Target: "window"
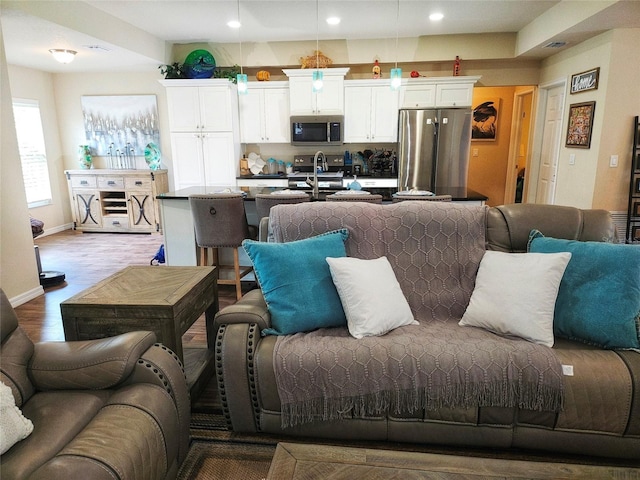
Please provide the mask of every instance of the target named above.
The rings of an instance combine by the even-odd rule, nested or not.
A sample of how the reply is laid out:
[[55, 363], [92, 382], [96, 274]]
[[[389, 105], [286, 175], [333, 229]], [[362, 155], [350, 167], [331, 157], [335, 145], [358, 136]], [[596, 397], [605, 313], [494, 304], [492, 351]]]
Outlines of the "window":
[[13, 106], [16, 130], [27, 201], [28, 208], [51, 204], [51, 191], [42, 124], [38, 102], [34, 100], [20, 100], [14, 99]]

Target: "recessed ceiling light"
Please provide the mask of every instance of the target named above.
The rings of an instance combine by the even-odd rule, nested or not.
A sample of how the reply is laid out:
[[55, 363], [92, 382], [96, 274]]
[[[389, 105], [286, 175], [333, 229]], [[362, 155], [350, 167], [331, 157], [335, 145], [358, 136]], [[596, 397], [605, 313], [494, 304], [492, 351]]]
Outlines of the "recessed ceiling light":
[[439, 21], [443, 19], [444, 17], [445, 16], [441, 13], [433, 13], [429, 15], [429, 19], [432, 21]]
[[326, 22], [330, 25], [337, 25], [340, 23], [341, 19], [338, 17], [330, 17], [326, 19]]
[[241, 27], [241, 23], [239, 21], [235, 20], [232, 20], [226, 23], [228, 27], [236, 29]]

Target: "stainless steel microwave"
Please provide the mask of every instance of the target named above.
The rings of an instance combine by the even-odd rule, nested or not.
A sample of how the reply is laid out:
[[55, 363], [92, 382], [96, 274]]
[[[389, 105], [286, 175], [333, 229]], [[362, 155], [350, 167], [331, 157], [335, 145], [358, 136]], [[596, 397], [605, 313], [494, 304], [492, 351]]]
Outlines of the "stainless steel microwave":
[[315, 145], [320, 146], [325, 145], [342, 145], [344, 140], [344, 117], [339, 115], [334, 115], [330, 116], [290, 116], [291, 132], [291, 145]]

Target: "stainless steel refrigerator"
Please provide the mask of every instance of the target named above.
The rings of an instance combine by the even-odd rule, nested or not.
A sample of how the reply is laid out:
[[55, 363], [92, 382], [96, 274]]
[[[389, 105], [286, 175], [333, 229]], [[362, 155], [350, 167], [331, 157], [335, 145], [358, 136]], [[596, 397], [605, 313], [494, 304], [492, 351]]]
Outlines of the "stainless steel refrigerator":
[[398, 149], [398, 189], [402, 191], [412, 189], [425, 190], [440, 194], [467, 187], [472, 112], [470, 108], [449, 108], [445, 109], [400, 109], [399, 114]]

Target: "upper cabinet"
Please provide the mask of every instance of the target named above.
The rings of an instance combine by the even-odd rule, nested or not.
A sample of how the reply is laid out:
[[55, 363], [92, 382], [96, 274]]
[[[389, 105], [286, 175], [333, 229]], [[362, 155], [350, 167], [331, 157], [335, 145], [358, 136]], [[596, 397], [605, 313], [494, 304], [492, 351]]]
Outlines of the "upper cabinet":
[[428, 108], [451, 107], [468, 107], [472, 106], [473, 91], [474, 85], [479, 79], [479, 76], [458, 76], [454, 77], [435, 77], [429, 78], [407, 79], [403, 86], [401, 94], [401, 102], [402, 108]]
[[324, 114], [328, 115], [344, 113], [344, 77], [350, 69], [346, 68], [329, 68], [327, 69], [320, 69], [323, 73], [323, 89], [319, 92], [313, 92], [312, 79], [314, 69], [283, 69], [289, 80], [290, 115], [313, 115]]
[[239, 103], [241, 138], [241, 143], [290, 143], [289, 120], [290, 113], [289, 106], [289, 90], [287, 82], [249, 82], [248, 94], [239, 96]]
[[235, 185], [235, 178], [238, 173], [238, 161], [240, 154], [240, 143], [238, 109], [238, 98], [236, 86], [227, 79], [199, 79], [197, 80], [165, 80], [161, 82], [166, 88], [171, 137], [173, 182], [175, 190], [195, 186], [226, 186]]
[[231, 131], [233, 127], [233, 111], [234, 107], [227, 79], [213, 82], [219, 82], [219, 85], [198, 86], [194, 81], [169, 80], [163, 84], [171, 87], [167, 89], [167, 101], [169, 114], [171, 121], [171, 130], [175, 132], [182, 131]]
[[389, 80], [347, 80], [345, 84], [345, 125], [344, 130], [346, 143], [376, 142], [383, 143], [397, 142], [397, 125], [399, 102], [399, 92], [391, 90]]

